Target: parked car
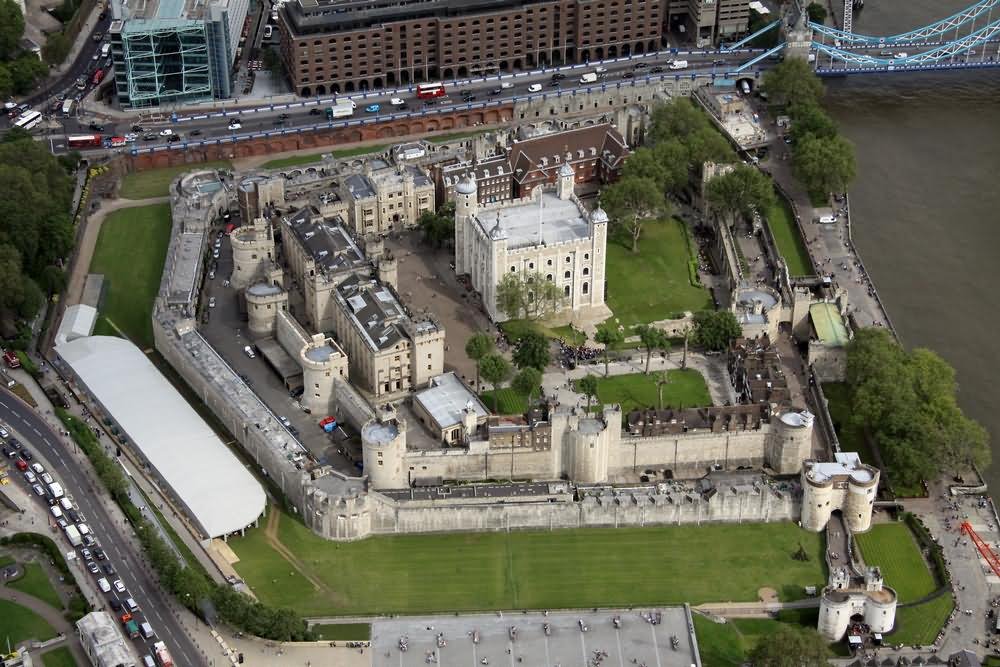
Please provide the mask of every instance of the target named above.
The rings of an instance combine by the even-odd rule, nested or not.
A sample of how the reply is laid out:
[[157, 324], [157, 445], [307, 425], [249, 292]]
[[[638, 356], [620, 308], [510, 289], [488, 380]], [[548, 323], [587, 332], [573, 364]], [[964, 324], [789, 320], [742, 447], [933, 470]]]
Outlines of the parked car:
[[249, 345], [244, 347], [244, 353], [245, 353], [247, 357], [252, 359], [256, 356], [251, 346], [250, 347]]
[[235, 120], [231, 120], [228, 126], [229, 130], [238, 130], [242, 128], [242, 124], [239, 121]]
[[87, 563], [87, 569], [93, 574], [99, 574], [99, 566], [94, 562], [92, 561]]
[[378, 113], [381, 109], [381, 104], [372, 104], [367, 106], [365, 110], [368, 113]]

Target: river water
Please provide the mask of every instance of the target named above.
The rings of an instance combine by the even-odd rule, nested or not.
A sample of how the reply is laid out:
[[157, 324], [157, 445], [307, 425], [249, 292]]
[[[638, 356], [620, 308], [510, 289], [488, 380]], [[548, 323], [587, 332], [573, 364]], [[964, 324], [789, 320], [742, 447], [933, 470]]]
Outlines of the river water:
[[[856, 245], [906, 346], [926, 346], [938, 352], [956, 368], [962, 408], [990, 431], [994, 464], [985, 472], [993, 494], [1000, 493], [1000, 403], [995, 392], [1000, 370], [1000, 175], [1000, 73], [1000, 69], [960, 73], [867, 75], [827, 80], [827, 108], [856, 147], [859, 177], [850, 189], [853, 230]], [[869, 34], [896, 34], [945, 17], [971, 4], [972, 0], [868, 0], [863, 10], [855, 15], [854, 32]]]

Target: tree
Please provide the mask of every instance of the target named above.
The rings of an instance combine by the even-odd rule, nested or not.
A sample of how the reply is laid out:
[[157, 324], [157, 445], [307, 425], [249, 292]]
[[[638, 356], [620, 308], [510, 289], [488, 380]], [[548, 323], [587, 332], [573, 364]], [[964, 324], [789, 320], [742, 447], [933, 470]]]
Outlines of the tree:
[[654, 149], [649, 147], [639, 147], [627, 158], [622, 169], [622, 179], [641, 178], [648, 178], [652, 180], [663, 189], [666, 189], [667, 177], [666, 165], [658, 158]]
[[764, 640], [759, 642], [750, 655], [750, 662], [756, 667], [824, 667], [833, 656], [826, 642], [814, 628], [796, 628], [786, 623], [779, 623], [776, 631]]
[[420, 217], [417, 224], [421, 231], [425, 242], [439, 249], [454, 238], [454, 216], [448, 217], [429, 211], [425, 211]]
[[565, 296], [563, 290], [551, 280], [543, 277], [540, 273], [511, 272], [504, 275], [496, 286], [496, 302], [498, 309], [510, 317], [517, 319], [540, 319], [558, 310]]
[[843, 192], [856, 175], [856, 165], [853, 145], [843, 137], [837, 136], [829, 138], [809, 136], [795, 144], [793, 152], [793, 169], [797, 177], [814, 197], [825, 197], [832, 192]]
[[643, 225], [648, 218], [669, 215], [669, 207], [664, 197], [663, 190], [653, 179], [645, 177], [623, 178], [604, 190], [601, 195], [601, 204], [610, 217], [625, 228], [631, 239], [633, 253], [638, 252], [638, 245]]
[[605, 377], [609, 377], [609, 348], [613, 345], [624, 341], [624, 335], [621, 329], [609, 323], [605, 323], [598, 328], [595, 334], [595, 341], [604, 345], [603, 355], [605, 366]]
[[272, 47], [268, 47], [262, 51], [261, 56], [263, 67], [266, 70], [270, 71], [274, 80], [279, 80], [284, 77], [285, 69], [284, 63], [280, 55], [276, 49]]
[[702, 311], [695, 314], [693, 335], [696, 344], [708, 350], [719, 351], [726, 349], [732, 340], [738, 337], [741, 333], [741, 328], [734, 314], [727, 310], [722, 311]]
[[533, 368], [543, 371], [550, 363], [550, 344], [548, 339], [540, 333], [532, 331], [522, 336], [512, 357], [514, 364], [520, 369]]
[[483, 358], [494, 351], [494, 340], [490, 335], [484, 332], [477, 332], [470, 337], [466, 343], [465, 350], [467, 357], [476, 362], [476, 391], [480, 391], [480, 371], [479, 364]]
[[67, 56], [72, 46], [71, 40], [62, 32], [57, 32], [48, 36], [45, 43], [42, 48], [42, 57], [45, 63], [51, 66], [56, 66], [61, 64]]
[[669, 372], [666, 368], [658, 374], [656, 381], [658, 400], [658, 410], [663, 410], [663, 389], [670, 383]]
[[792, 111], [794, 118], [790, 132], [794, 142], [800, 142], [811, 136], [823, 138], [834, 138], [838, 132], [835, 122], [817, 105], [813, 103], [808, 104], [796, 105]]
[[512, 388], [518, 393], [527, 397], [529, 404], [530, 404], [532, 394], [541, 387], [542, 379], [542, 373], [537, 368], [531, 367], [525, 367], [519, 371], [512, 381]]
[[828, 13], [826, 8], [821, 4], [817, 2], [810, 2], [806, 9], [808, 15], [809, 21], [819, 24], [823, 24], [827, 17]]
[[671, 138], [671, 139], [659, 142], [653, 148], [653, 154], [660, 167], [660, 173], [663, 180], [662, 185], [667, 192], [677, 193], [683, 190], [689, 182], [691, 170], [689, 149], [679, 139]]
[[666, 333], [662, 330], [654, 326], [644, 324], [635, 327], [634, 331], [638, 334], [641, 342], [646, 349], [646, 357], [645, 374], [649, 374], [652, 351], [665, 347], [669, 347]]
[[493, 409], [495, 414], [498, 410], [498, 392], [501, 385], [510, 377], [511, 369], [509, 362], [502, 356], [498, 354], [489, 354], [482, 358], [479, 363], [481, 376], [493, 386]]
[[591, 405], [592, 399], [596, 399], [598, 395], [598, 378], [592, 374], [588, 374], [577, 381], [576, 387], [578, 391], [586, 396], [587, 400], [587, 412], [589, 413]]
[[12, 0], [0, 0], [0, 60], [8, 60], [17, 52], [25, 27], [25, 19], [18, 5]]
[[770, 178], [758, 170], [745, 164], [740, 164], [727, 173], [715, 177], [707, 184], [706, 199], [714, 209], [727, 215], [730, 225], [735, 225], [737, 213], [747, 218], [751, 218], [754, 211], [764, 212], [772, 206], [775, 200], [774, 189]]
[[33, 53], [27, 53], [7, 63], [13, 84], [13, 89], [16, 94], [26, 94], [31, 92], [37, 80], [45, 76], [48, 71], [47, 66]]
[[779, 105], [818, 104], [824, 92], [823, 84], [805, 59], [795, 58], [787, 58], [775, 67], [766, 72], [763, 81], [763, 89], [767, 92], [771, 103]]
[[9, 69], [4, 63], [0, 63], [0, 96], [6, 98], [12, 96], [14, 89], [14, 83]]
[[923, 480], [935, 477], [943, 470], [957, 470], [972, 463], [982, 467], [988, 464], [990, 455], [987, 433], [980, 425], [963, 414], [956, 400], [957, 386], [954, 370], [933, 351], [918, 348], [907, 353], [884, 328], [860, 329], [848, 345], [846, 379], [850, 392], [851, 418], [856, 427], [877, 445], [894, 485], [913, 488]]

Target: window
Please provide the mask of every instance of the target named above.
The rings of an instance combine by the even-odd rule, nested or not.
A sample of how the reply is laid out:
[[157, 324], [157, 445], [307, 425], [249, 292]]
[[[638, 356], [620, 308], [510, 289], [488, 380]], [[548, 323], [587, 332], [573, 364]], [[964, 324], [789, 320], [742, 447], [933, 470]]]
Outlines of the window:
[[582, 271], [583, 275], [585, 276], [589, 275], [590, 271], [589, 267], [584, 267]]
[[510, 269], [511, 273], [516, 272], [516, 268], [515, 266], [511, 266]]
[[571, 256], [566, 256], [565, 261], [566, 263], [570, 263], [572, 260]]
[[568, 285], [567, 284], [564, 288], [564, 293], [566, 297], [570, 296], [570, 286]]
[[547, 262], [547, 266], [552, 266], [553, 263], [552, 259], [548, 259]]
[[584, 260], [589, 260], [590, 258], [590, 257], [589, 253], [585, 253], [584, 256]]
[[533, 262], [529, 262], [528, 268], [530, 269], [534, 269], [534, 264]]
[[546, 279], [547, 281], [552, 282], [553, 280], [553, 276], [550, 272], [550, 274], [547, 274]]
[[585, 281], [582, 285], [582, 290], [583, 294], [589, 294], [589, 283]]
[[571, 272], [569, 271], [565, 271], [564, 274], [564, 278], [569, 279], [571, 276]]

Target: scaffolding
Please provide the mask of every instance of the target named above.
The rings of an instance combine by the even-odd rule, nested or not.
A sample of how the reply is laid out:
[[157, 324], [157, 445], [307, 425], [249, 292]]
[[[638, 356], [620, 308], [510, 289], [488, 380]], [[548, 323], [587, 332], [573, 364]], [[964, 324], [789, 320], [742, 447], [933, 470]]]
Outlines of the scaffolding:
[[213, 98], [213, 78], [208, 29], [205, 21], [179, 20], [154, 20], [143, 24], [139, 30], [128, 30], [122, 33], [122, 58], [126, 75], [129, 105], [133, 107], [145, 107], [174, 102], [208, 99]]

